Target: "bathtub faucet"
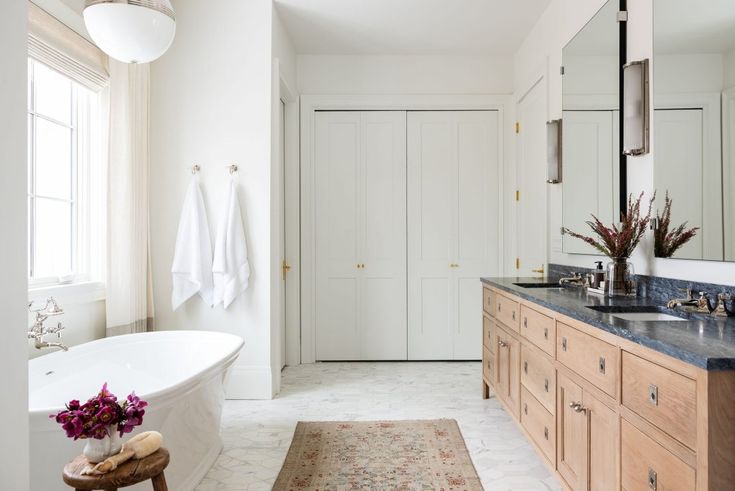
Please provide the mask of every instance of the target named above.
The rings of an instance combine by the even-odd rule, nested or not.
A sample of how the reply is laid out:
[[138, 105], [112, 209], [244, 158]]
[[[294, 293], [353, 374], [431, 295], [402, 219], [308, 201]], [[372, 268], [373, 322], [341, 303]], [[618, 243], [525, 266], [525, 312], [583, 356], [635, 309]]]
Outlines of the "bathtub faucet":
[[29, 339], [35, 340], [35, 348], [40, 350], [46, 348], [58, 348], [64, 351], [68, 351], [68, 347], [60, 342], [48, 342], [43, 339], [47, 335], [56, 334], [59, 339], [61, 336], [61, 332], [64, 328], [60, 321], [56, 326], [45, 326], [44, 323], [50, 316], [57, 316], [63, 314], [64, 310], [59, 306], [53, 297], [49, 297], [43, 307], [35, 309], [33, 307], [33, 301], [28, 303], [29, 312], [35, 314], [35, 322], [28, 330], [27, 334]]

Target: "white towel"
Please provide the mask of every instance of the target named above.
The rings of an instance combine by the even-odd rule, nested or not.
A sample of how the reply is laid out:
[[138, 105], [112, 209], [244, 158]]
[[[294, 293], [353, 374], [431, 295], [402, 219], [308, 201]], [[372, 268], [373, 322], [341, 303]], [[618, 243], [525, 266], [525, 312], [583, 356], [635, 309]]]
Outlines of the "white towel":
[[250, 272], [245, 234], [234, 180], [230, 180], [227, 186], [223, 211], [220, 217], [215, 243], [213, 266], [214, 280], [214, 304], [223, 303], [225, 310], [241, 294], [248, 288]]
[[198, 177], [195, 175], [187, 191], [179, 223], [172, 272], [173, 285], [172, 294], [172, 307], [174, 311], [197, 292], [209, 307], [213, 306], [212, 250], [211, 239], [207, 217]]

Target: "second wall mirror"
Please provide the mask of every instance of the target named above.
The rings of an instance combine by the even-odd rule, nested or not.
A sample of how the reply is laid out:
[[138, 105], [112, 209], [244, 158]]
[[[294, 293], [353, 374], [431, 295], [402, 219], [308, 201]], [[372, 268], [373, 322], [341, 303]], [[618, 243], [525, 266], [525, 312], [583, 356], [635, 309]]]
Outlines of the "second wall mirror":
[[[620, 0], [608, 0], [598, 12], [563, 49], [562, 133], [563, 177], [563, 191], [562, 218], [564, 227], [583, 233], [588, 231], [587, 223], [591, 213], [607, 223], [619, 220], [621, 186], [620, 170], [625, 161], [621, 153], [620, 98], [621, 50], [620, 25], [617, 18], [621, 5]], [[562, 240], [563, 252], [577, 254], [600, 254], [590, 246], [565, 234]]]
[[654, 182], [658, 195], [656, 207], [663, 212], [665, 192], [672, 198], [671, 227], [686, 222], [691, 227], [700, 227], [697, 235], [673, 254], [673, 258], [724, 261], [735, 261], [735, 3], [731, 0], [709, 0], [698, 2], [687, 0], [654, 0], [653, 117]]

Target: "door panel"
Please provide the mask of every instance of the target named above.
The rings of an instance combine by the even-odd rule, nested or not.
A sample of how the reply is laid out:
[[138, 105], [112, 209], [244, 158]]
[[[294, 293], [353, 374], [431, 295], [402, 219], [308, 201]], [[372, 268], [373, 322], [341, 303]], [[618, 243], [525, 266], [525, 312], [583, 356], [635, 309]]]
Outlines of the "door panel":
[[[617, 145], [618, 133], [616, 124], [618, 113], [610, 110], [586, 111], [566, 110], [564, 114], [563, 138], [569, 143], [565, 143], [563, 188], [570, 191], [563, 194], [563, 225], [575, 231], [585, 231], [591, 214], [595, 215], [605, 222], [617, 220], [617, 188], [614, 176], [618, 168]], [[562, 238], [564, 253], [600, 254], [586, 243], [565, 234]]]
[[614, 491], [619, 489], [619, 478], [618, 474], [620, 454], [619, 440], [619, 422], [617, 413], [585, 391], [583, 395], [584, 405], [587, 409], [589, 421], [589, 491]]
[[359, 236], [358, 217], [358, 183], [360, 168], [360, 112], [343, 112], [339, 113], [316, 113], [315, 161], [316, 239], [316, 360], [340, 360], [359, 359], [360, 351], [358, 331], [359, 290], [357, 265], [360, 261], [358, 247]]
[[[475, 314], [475, 308], [483, 293], [478, 278], [498, 273], [498, 172], [499, 168], [498, 115], [497, 111], [426, 111], [408, 113], [408, 276], [409, 359], [481, 359], [482, 352], [477, 340], [482, 334], [481, 320]], [[446, 284], [446, 294], [439, 299], [438, 284]], [[429, 298], [422, 298], [426, 294], [436, 295]], [[432, 318], [439, 314], [445, 317]]]
[[316, 360], [406, 359], [406, 281], [405, 112], [321, 112], [316, 115], [315, 175], [316, 179], [316, 270], [317, 278], [316, 331]]
[[405, 360], [407, 356], [406, 255], [406, 127], [405, 112], [381, 112], [361, 112], [361, 162], [361, 212], [360, 263], [365, 265], [360, 271], [361, 281], [362, 309], [360, 314], [361, 360]]

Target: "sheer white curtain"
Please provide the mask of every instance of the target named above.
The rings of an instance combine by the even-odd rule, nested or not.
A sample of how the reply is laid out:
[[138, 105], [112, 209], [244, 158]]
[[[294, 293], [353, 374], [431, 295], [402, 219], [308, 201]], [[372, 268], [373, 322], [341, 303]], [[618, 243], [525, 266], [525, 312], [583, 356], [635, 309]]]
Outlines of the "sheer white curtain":
[[108, 336], [153, 330], [153, 307], [149, 244], [149, 215], [148, 211], [149, 173], [149, 152], [148, 137], [149, 115], [149, 65], [125, 64], [110, 59], [110, 115], [108, 189], [107, 284], [106, 307]]

